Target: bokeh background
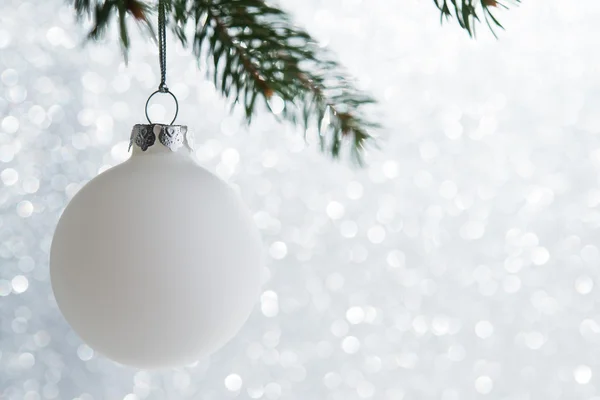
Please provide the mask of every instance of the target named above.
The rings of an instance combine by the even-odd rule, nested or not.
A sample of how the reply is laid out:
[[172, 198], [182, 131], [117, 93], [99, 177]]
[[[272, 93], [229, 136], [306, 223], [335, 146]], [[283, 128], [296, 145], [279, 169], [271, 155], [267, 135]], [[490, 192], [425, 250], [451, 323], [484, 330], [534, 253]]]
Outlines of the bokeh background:
[[[0, 398], [10, 400], [176, 400], [180, 399], [423, 400], [499, 399], [503, 400], [600, 399], [600, 319], [598, 271], [600, 260], [600, 50], [600, 1], [527, 0], [519, 7], [499, 15], [507, 30], [496, 39], [481, 25], [475, 41], [453, 23], [441, 25], [434, 5], [428, 0], [287, 0], [282, 2], [310, 32], [338, 53], [340, 59], [381, 102], [373, 115], [384, 124], [379, 150], [368, 152], [366, 169], [354, 168], [349, 160], [334, 162], [320, 153], [312, 139], [305, 143], [299, 130], [264, 113], [246, 128], [239, 112], [231, 113], [188, 51], [170, 41], [168, 84], [181, 102], [180, 122], [195, 129], [198, 162], [239, 188], [263, 234], [268, 259], [264, 290], [250, 319], [238, 336], [217, 354], [185, 368], [160, 371], [135, 370], [112, 363], [82, 343], [60, 315], [50, 289], [47, 254], [58, 216], [77, 190], [98, 173], [126, 159], [129, 134], [134, 123], [144, 122], [143, 105], [158, 83], [157, 50], [152, 43], [136, 34], [128, 67], [124, 63], [114, 34], [105, 43], [82, 45], [86, 30], [75, 23], [70, 5], [60, 0], [38, 1], [0, 0]], [[168, 118], [169, 109], [158, 102], [150, 109], [155, 118]]]

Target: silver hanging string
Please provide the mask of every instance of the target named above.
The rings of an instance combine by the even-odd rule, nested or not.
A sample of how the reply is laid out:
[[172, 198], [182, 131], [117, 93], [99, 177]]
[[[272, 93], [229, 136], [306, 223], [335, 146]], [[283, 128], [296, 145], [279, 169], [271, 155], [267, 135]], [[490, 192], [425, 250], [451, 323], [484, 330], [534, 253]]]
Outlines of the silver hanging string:
[[148, 112], [148, 106], [151, 99], [155, 94], [160, 93], [169, 94], [175, 101], [176, 108], [174, 117], [170, 124], [173, 125], [177, 117], [179, 108], [177, 99], [173, 93], [171, 92], [166, 84], [166, 13], [164, 0], [159, 0], [158, 7], [158, 35], [159, 59], [161, 78], [160, 83], [157, 90], [150, 95], [146, 103], [145, 110], [146, 117], [149, 123], [154, 124], [150, 119]]
[[166, 84], [166, 29], [165, 6], [163, 0], [159, 0], [158, 7], [158, 35], [159, 57], [160, 66], [161, 74], [161, 81], [158, 90], [162, 92], [168, 92], [168, 88]]

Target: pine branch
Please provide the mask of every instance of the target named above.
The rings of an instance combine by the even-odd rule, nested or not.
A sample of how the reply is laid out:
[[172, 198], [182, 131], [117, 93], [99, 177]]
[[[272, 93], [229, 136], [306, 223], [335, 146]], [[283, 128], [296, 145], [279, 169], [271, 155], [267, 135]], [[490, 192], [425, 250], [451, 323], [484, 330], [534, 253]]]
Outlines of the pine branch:
[[[198, 60], [208, 60], [210, 78], [225, 97], [243, 106], [248, 124], [257, 111], [257, 101], [262, 100], [270, 110], [276, 95], [284, 102], [282, 117], [304, 127], [305, 131], [316, 126], [322, 150], [328, 150], [334, 158], [340, 157], [344, 142], [349, 142], [353, 157], [360, 162], [364, 147], [372, 138], [370, 130], [379, 126], [365, 116], [364, 107], [374, 103], [374, 99], [357, 89], [352, 79], [329, 52], [321, 48], [307, 32], [295, 26], [287, 13], [260, 0], [163, 0], [166, 7], [168, 24], [183, 46], [191, 46]], [[121, 43], [125, 56], [130, 46], [127, 22], [128, 15], [143, 26], [155, 37], [150, 17], [154, 13], [156, 4], [151, 5], [150, 0], [73, 0], [78, 17], [91, 16], [95, 24], [89, 36], [92, 40], [103, 37], [113, 15], [117, 17]], [[503, 28], [491, 12], [494, 7], [508, 8], [499, 0], [433, 0], [444, 18], [456, 17], [460, 26], [467, 30], [471, 36], [475, 36], [475, 26], [482, 14], [493, 33], [495, 27]], [[192, 40], [186, 36], [185, 28], [188, 23], [193, 23], [194, 32]], [[517, 3], [521, 0], [502, 0]]]
[[[269, 100], [276, 95], [284, 101], [283, 117], [295, 123], [302, 123], [306, 131], [311, 126], [317, 127], [322, 150], [328, 149], [334, 158], [339, 156], [345, 139], [350, 141], [355, 159], [359, 161], [364, 144], [371, 138], [367, 130], [376, 126], [362, 115], [362, 106], [373, 103], [373, 99], [357, 90], [337, 62], [318, 46], [308, 33], [293, 26], [287, 14], [258, 0], [217, 1], [197, 0], [194, 5], [197, 31], [194, 40], [194, 50], [197, 56], [201, 57], [206, 46], [212, 60], [212, 74], [214, 82], [226, 97], [230, 97], [244, 105], [247, 120], [251, 121], [259, 95], [269, 108]], [[324, 123], [327, 115], [330, 123]]]
[[[349, 143], [353, 157], [360, 163], [364, 147], [373, 138], [368, 131], [379, 126], [365, 117], [364, 106], [374, 103], [374, 99], [358, 90], [338, 62], [305, 31], [294, 26], [288, 14], [280, 9], [268, 5], [262, 0], [165, 0], [169, 26], [184, 46], [192, 45], [197, 59], [208, 59], [210, 77], [219, 91], [235, 105], [242, 104], [248, 124], [257, 111], [259, 99], [271, 110], [271, 102], [277, 95], [285, 104], [280, 116], [304, 127], [305, 132], [315, 126], [323, 151], [327, 150], [335, 158], [340, 156], [345, 142]], [[128, 13], [139, 22], [148, 22], [152, 7], [140, 0], [74, 0], [78, 16], [92, 15], [94, 26], [89, 38], [97, 39], [103, 36], [113, 14], [118, 17], [122, 48], [126, 51], [130, 45], [125, 18]], [[184, 28], [190, 19], [194, 23], [195, 30], [192, 40], [188, 40]]]
[[441, 19], [449, 19], [455, 16], [460, 26], [468, 32], [471, 37], [475, 36], [476, 23], [481, 21], [479, 15], [483, 15], [487, 25], [494, 35], [496, 36], [495, 28], [504, 29], [500, 22], [493, 14], [493, 9], [498, 8], [509, 9], [505, 3], [509, 3], [513, 5], [520, 3], [521, 0], [508, 0], [504, 1], [498, 0], [433, 0], [438, 9], [441, 11]]

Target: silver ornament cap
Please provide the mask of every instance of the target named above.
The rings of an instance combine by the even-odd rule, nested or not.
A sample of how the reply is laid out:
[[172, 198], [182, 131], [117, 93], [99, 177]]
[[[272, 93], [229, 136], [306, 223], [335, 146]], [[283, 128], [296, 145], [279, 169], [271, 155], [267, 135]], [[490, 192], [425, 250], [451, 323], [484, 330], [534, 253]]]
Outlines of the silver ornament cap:
[[130, 139], [129, 151], [134, 145], [144, 152], [156, 144], [160, 144], [174, 152], [183, 147], [190, 151], [193, 151], [193, 139], [191, 134], [188, 130], [188, 127], [183, 125], [144, 124], [137, 124], [133, 127]]

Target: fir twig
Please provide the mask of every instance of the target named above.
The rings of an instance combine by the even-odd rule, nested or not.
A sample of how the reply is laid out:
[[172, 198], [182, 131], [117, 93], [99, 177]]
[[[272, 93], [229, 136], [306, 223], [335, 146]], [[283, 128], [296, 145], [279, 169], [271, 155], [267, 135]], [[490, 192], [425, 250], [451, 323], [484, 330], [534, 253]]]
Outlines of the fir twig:
[[134, 19], [143, 24], [153, 39], [155, 35], [152, 23], [148, 16], [152, 11], [151, 6], [139, 0], [75, 0], [74, 4], [77, 16], [80, 19], [86, 16], [91, 16], [94, 21], [94, 25], [88, 36], [91, 40], [97, 40], [103, 37], [108, 26], [111, 20], [112, 15], [116, 14], [118, 19], [120, 41], [124, 55], [126, 59], [130, 45], [130, 41], [126, 22], [127, 14], [131, 15]]
[[[236, 104], [242, 104], [248, 123], [256, 113], [259, 98], [270, 108], [270, 100], [277, 96], [283, 101], [284, 107], [280, 115], [291, 122], [303, 124], [305, 131], [313, 125], [318, 133], [322, 149], [329, 151], [333, 157], [340, 157], [344, 142], [350, 142], [353, 157], [359, 162], [366, 143], [373, 138], [369, 131], [379, 125], [365, 117], [363, 109], [365, 105], [374, 103], [374, 99], [357, 89], [353, 81], [329, 53], [321, 48], [307, 32], [294, 26], [287, 13], [260, 0], [165, 0], [170, 27], [184, 46], [192, 45], [197, 59], [208, 59], [211, 79], [224, 96]], [[126, 52], [130, 45], [125, 18], [128, 13], [140, 22], [147, 22], [152, 6], [140, 0], [74, 0], [78, 16], [91, 15], [95, 24], [89, 38], [97, 39], [103, 35], [112, 15], [116, 14], [119, 22], [121, 44]], [[191, 41], [185, 34], [185, 27], [189, 20], [194, 23], [195, 31]]]
[[508, 9], [507, 3], [514, 4], [520, 3], [521, 0], [508, 0], [504, 1], [500, 0], [433, 0], [438, 9], [441, 11], [441, 19], [448, 19], [455, 16], [460, 26], [468, 32], [471, 37], [475, 36], [476, 25], [480, 20], [479, 13], [483, 14], [486, 23], [492, 33], [496, 36], [495, 28], [504, 29], [500, 22], [493, 14], [493, 8], [500, 8]]
[[[269, 107], [269, 100], [274, 96], [279, 96], [284, 102], [283, 116], [295, 123], [301, 122], [306, 130], [313, 124], [317, 129], [322, 149], [326, 149], [335, 157], [339, 157], [344, 139], [350, 139], [354, 156], [359, 162], [362, 149], [371, 136], [367, 131], [377, 125], [362, 116], [362, 106], [375, 102], [372, 98], [358, 91], [337, 62], [318, 46], [308, 33], [292, 25], [287, 14], [280, 10], [269, 6], [260, 0], [215, 1], [201, 0], [195, 2], [195, 14], [199, 17], [196, 22], [197, 31], [194, 40], [194, 50], [197, 56], [201, 56], [206, 46], [212, 62], [212, 74], [214, 82], [224, 95], [242, 103], [249, 122], [254, 114], [256, 101], [259, 95]], [[327, 116], [330, 123], [325, 123]]]
[[[305, 130], [312, 126], [316, 126], [322, 150], [328, 150], [334, 158], [340, 155], [345, 141], [350, 141], [353, 156], [359, 161], [365, 144], [372, 138], [370, 130], [378, 125], [364, 116], [364, 106], [374, 103], [374, 99], [360, 91], [339, 64], [327, 51], [322, 49], [307, 32], [294, 26], [288, 14], [280, 9], [269, 5], [263, 0], [163, 0], [167, 9], [168, 23], [184, 47], [191, 44], [198, 60], [207, 59], [210, 66], [210, 78], [225, 97], [244, 107], [246, 118], [249, 123], [257, 111], [257, 100], [262, 99], [270, 109], [270, 100], [277, 96], [283, 100], [284, 106], [281, 116], [293, 122], [302, 124]], [[121, 44], [126, 55], [130, 45], [126, 20], [128, 15], [144, 25], [153, 37], [154, 32], [150, 18], [156, 7], [146, 0], [73, 0], [78, 17], [91, 16], [95, 24], [89, 36], [93, 40], [102, 37], [113, 15], [117, 17]], [[495, 36], [494, 28], [503, 27], [493, 14], [494, 8], [507, 8], [506, 1], [515, 4], [521, 0], [433, 0], [443, 18], [456, 17], [460, 26], [473, 36], [481, 14]], [[190, 41], [184, 29], [188, 23], [194, 23], [194, 34]]]

